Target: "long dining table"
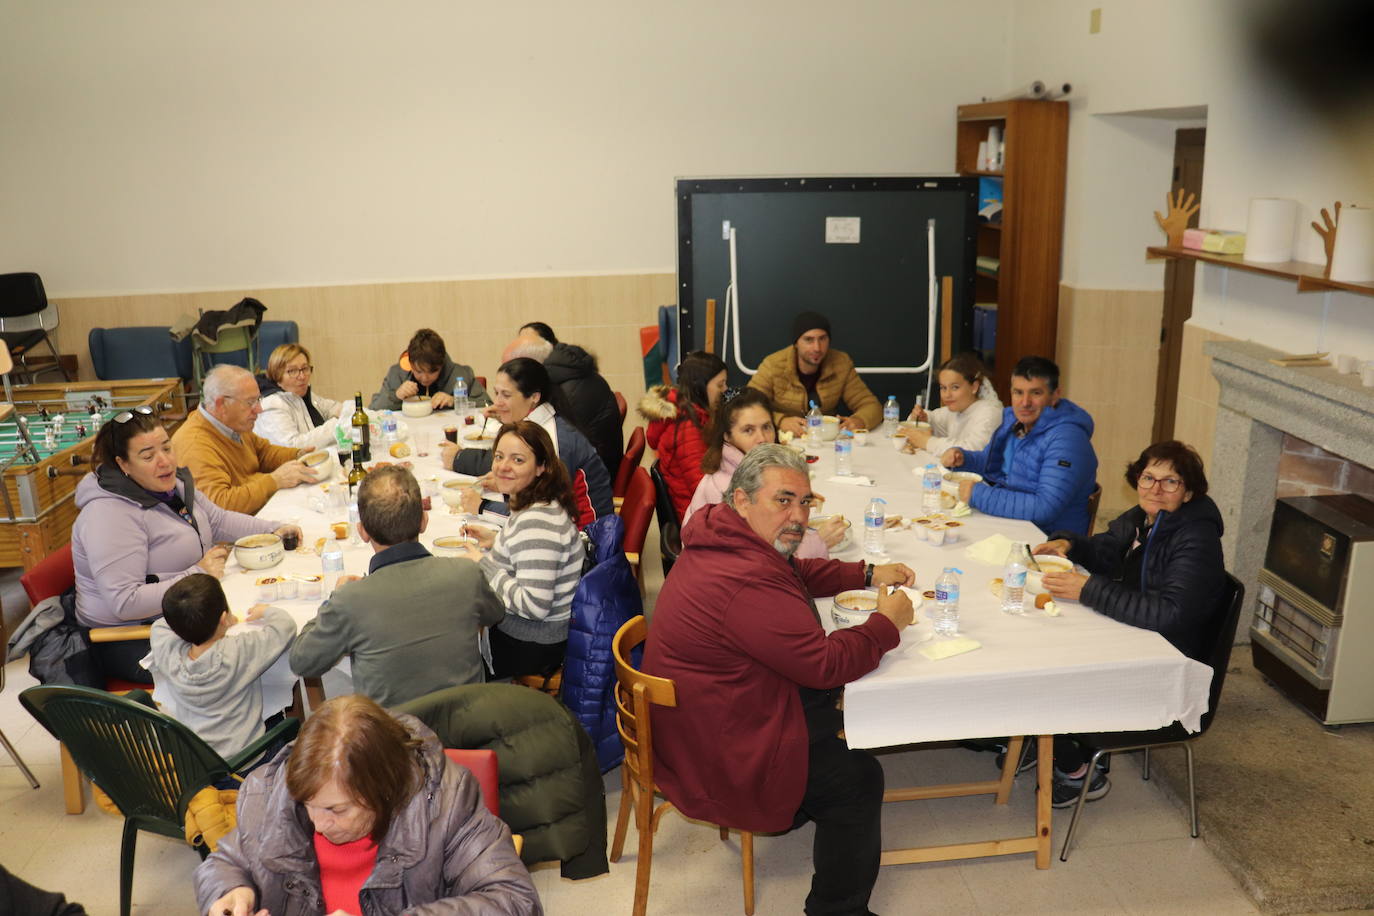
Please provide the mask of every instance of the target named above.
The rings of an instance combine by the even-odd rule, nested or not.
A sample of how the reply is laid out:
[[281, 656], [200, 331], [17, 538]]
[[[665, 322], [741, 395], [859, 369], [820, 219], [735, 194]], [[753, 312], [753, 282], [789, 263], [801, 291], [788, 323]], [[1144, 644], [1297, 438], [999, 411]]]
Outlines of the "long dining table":
[[[303, 535], [298, 550], [286, 553], [282, 562], [268, 569], [245, 570], [231, 551], [221, 583], [232, 611], [239, 615], [256, 603], [268, 603], [288, 611], [299, 628], [314, 619], [332, 584], [322, 568], [322, 558], [316, 546], [321, 540], [343, 547], [344, 574], [364, 576], [374, 552], [371, 546], [352, 537], [335, 538], [334, 525], [349, 523], [347, 484], [336, 446], [329, 446], [329, 462], [320, 465], [319, 481], [277, 491], [257, 514], [260, 518], [299, 525]], [[459, 438], [479, 428], [461, 424], [452, 410], [442, 410], [423, 418], [405, 417], [397, 410], [397, 435], [393, 442], [384, 440], [378, 423], [371, 444], [372, 460], [366, 464], [409, 462], [423, 492], [432, 499], [426, 529], [420, 536], [421, 543], [432, 551], [435, 538], [458, 535], [463, 524], [476, 521], [493, 524], [491, 519], [474, 519], [447, 505], [442, 497], [443, 484], [453, 480], [476, 482], [441, 465], [440, 453], [445, 427], [457, 425]], [[299, 678], [291, 672], [286, 654], [263, 677], [264, 709], [284, 709], [292, 703]], [[349, 661], [346, 656], [315, 685], [323, 690], [308, 690], [312, 700], [351, 692]], [[267, 577], [295, 581], [296, 597], [267, 597], [260, 592], [257, 580]], [[305, 577], [322, 576], [319, 593], [310, 592]], [[409, 454], [394, 457], [389, 450], [394, 442], [403, 443]], [[255, 625], [241, 622], [229, 631], [231, 636]], [[489, 439], [475, 443], [464, 440], [465, 447], [491, 447]], [[165, 703], [171, 699], [157, 692], [156, 699]]]
[[[1212, 669], [1181, 654], [1159, 634], [1117, 622], [1075, 602], [1057, 602], [1057, 616], [1035, 609], [1028, 588], [1025, 615], [1005, 614], [991, 581], [1002, 576], [1001, 562], [985, 563], [968, 550], [972, 544], [997, 535], [1035, 547], [1046, 535], [1028, 521], [991, 517], [975, 510], [961, 519], [959, 541], [938, 546], [920, 537], [916, 526], [887, 530], [884, 537], [885, 560], [909, 564], [918, 578], [912, 594], [917, 604], [946, 566], [961, 569], [960, 633], [981, 645], [978, 649], [934, 661], [920, 651], [938, 642], [925, 611], [918, 607], [917, 624], [904, 631], [902, 644], [883, 658], [877, 669], [846, 687], [844, 702], [845, 735], [852, 748], [883, 748], [966, 739], [1025, 736], [1038, 739], [1036, 819], [1033, 834], [977, 842], [885, 850], [881, 861], [886, 865], [1033, 852], [1037, 869], [1050, 867], [1053, 735], [1160, 728], [1177, 720], [1195, 732], [1207, 707]], [[863, 559], [863, 514], [873, 496], [883, 497], [888, 515], [923, 517], [921, 476], [927, 464], [939, 459], [922, 451], [906, 454], [894, 447], [891, 437], [875, 432], [852, 452], [853, 479], [836, 479], [833, 442], [804, 450], [818, 459], [811, 465], [813, 490], [825, 496], [824, 512], [852, 520], [851, 536], [833, 556], [849, 560]], [[889, 789], [884, 800], [893, 802], [988, 793], [1003, 805], [1009, 798], [1023, 738], [1014, 737], [999, 779], [947, 785]], [[819, 602], [824, 624], [830, 628], [829, 601]]]

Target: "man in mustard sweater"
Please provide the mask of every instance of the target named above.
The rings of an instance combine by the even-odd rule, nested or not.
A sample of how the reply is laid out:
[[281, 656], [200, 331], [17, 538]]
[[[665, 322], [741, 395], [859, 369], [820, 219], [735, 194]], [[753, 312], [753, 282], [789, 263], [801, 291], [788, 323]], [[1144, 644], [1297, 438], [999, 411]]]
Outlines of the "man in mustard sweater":
[[251, 514], [257, 513], [277, 490], [317, 481], [314, 473], [297, 459], [312, 450], [277, 447], [252, 432], [257, 417], [262, 411], [258, 386], [252, 375], [243, 368], [231, 365], [218, 365], [204, 379], [201, 403], [171, 439], [178, 463], [190, 469], [199, 491], [222, 509]]
[[800, 436], [805, 434], [805, 417], [811, 400], [815, 400], [824, 414], [835, 414], [842, 403], [851, 414], [841, 420], [845, 429], [878, 429], [883, 420], [881, 404], [859, 376], [848, 353], [830, 349], [830, 324], [826, 316], [807, 310], [797, 315], [793, 323], [793, 344], [766, 357], [748, 385], [767, 394], [772, 404], [776, 429]]

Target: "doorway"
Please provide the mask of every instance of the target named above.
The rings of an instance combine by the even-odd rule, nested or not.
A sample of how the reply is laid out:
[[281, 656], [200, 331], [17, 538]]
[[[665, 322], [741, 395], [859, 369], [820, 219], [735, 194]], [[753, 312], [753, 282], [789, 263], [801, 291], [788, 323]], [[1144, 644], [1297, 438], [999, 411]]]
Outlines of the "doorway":
[[[1165, 267], [1164, 296], [1155, 402], [1156, 406], [1152, 441], [1157, 442], [1173, 438], [1181, 358], [1181, 348], [1184, 325], [1191, 316], [1196, 261], [1169, 258]], [[1176, 131], [1171, 193], [1176, 193], [1180, 189], [1195, 196], [1200, 204], [1206, 128], [1183, 128]], [[1191, 229], [1198, 226], [1198, 214], [1194, 213], [1188, 224]]]

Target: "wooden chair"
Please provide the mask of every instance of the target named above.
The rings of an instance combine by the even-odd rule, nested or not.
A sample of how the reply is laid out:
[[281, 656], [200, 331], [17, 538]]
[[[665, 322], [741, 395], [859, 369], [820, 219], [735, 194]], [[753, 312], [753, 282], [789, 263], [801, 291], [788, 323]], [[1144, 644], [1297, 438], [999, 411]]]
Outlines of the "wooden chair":
[[[677, 705], [675, 684], [672, 680], [643, 674], [631, 664], [631, 651], [643, 644], [647, 636], [647, 622], [641, 614], [626, 622], [614, 636], [612, 645], [617, 679], [616, 689], [617, 725], [625, 750], [622, 772], [622, 793], [610, 859], [617, 863], [622, 855], [631, 807], [639, 837], [633, 916], [645, 916], [652, 861], [653, 835], [663, 814], [674, 806], [668, 799], [656, 806], [650, 705], [673, 707]], [[740, 830], [745, 914], [750, 916], [754, 913], [754, 878], [753, 833]], [[729, 827], [719, 826], [721, 840], [728, 839]]]
[[620, 515], [624, 525], [624, 550], [639, 583], [642, 595], [644, 591], [644, 583], [641, 558], [649, 526], [655, 507], [655, 496], [653, 484], [648, 473], [641, 467], [637, 467], [632, 472], [630, 481]]
[[621, 422], [623, 423], [627, 414], [627, 403], [625, 398], [622, 393], [618, 391], [613, 392], [616, 400]]
[[622, 461], [617, 471], [616, 477], [613, 483], [613, 495], [616, 511], [620, 511], [634, 470], [640, 467], [645, 449], [645, 435], [642, 427], [636, 427], [632, 432]]
[[[467, 749], [445, 748], [445, 754], [452, 762], [469, 770], [477, 780], [486, 806], [491, 814], [499, 818], [499, 770], [498, 759], [494, 750], [488, 749]], [[512, 834], [512, 840], [518, 856], [522, 852], [523, 838], [518, 834]]]
[[1086, 534], [1091, 537], [1094, 532], [1095, 520], [1097, 515], [1102, 493], [1101, 485], [1097, 484], [1094, 488], [1088, 499], [1088, 514], [1089, 516]]
[[[33, 606], [50, 597], [59, 596], [75, 585], [75, 576], [72, 547], [70, 542], [46, 557], [38, 564], [20, 577], [20, 582]], [[60, 745], [65, 809], [70, 814], [82, 814], [85, 806], [83, 778], [65, 745]], [[151, 626], [93, 627], [89, 632], [92, 643], [103, 642], [145, 640], [149, 638]], [[108, 693], [121, 694], [137, 689], [153, 691], [153, 684], [128, 681], [116, 678], [106, 678], [104, 688]]]
[[[1143, 750], [1142, 779], [1149, 780], [1149, 754], [1152, 749], [1179, 745], [1184, 749], [1187, 767], [1191, 830], [1191, 837], [1200, 835], [1195, 790], [1192, 742], [1206, 733], [1215, 715], [1227, 672], [1239, 616], [1244, 600], [1245, 588], [1235, 577], [1226, 573], [1227, 582], [1216, 618], [1212, 645], [1208, 661], [1213, 671], [1207, 712], [1202, 716], [1200, 731], [1189, 734], [1178, 721], [1157, 730], [1098, 734], [1078, 736], [1082, 744], [1093, 752], [1087, 773], [1094, 773], [1101, 757], [1110, 752]], [[1059, 859], [1066, 861], [1086, 799], [1091, 780], [1085, 776]]]

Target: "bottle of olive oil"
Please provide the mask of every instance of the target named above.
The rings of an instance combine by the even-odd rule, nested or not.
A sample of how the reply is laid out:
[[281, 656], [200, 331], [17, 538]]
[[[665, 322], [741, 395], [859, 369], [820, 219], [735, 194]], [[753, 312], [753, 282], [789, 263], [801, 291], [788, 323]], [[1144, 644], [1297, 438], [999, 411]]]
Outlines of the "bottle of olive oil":
[[[363, 462], [371, 461], [370, 440], [370, 422], [363, 406], [361, 391], [355, 393], [355, 411], [352, 417], [351, 423], [353, 431], [352, 439], [356, 453], [360, 448]], [[355, 467], [360, 466], [355, 459]]]
[[358, 487], [367, 473], [364, 464], [365, 460], [362, 456], [362, 447], [355, 439], [352, 455], [352, 466], [349, 472], [347, 482], [350, 501], [356, 500]]

